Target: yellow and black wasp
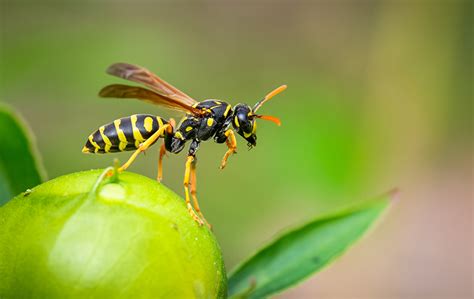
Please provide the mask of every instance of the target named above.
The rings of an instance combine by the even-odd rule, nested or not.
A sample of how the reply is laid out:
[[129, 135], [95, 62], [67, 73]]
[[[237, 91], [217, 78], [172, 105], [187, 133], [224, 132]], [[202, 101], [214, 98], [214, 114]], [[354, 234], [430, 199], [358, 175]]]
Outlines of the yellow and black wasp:
[[[186, 112], [185, 116], [176, 127], [174, 119], [166, 120], [158, 116], [146, 114], [138, 114], [121, 118], [102, 126], [90, 135], [82, 151], [86, 153], [107, 153], [136, 150], [127, 162], [120, 167], [119, 172], [127, 169], [139, 154], [145, 151], [161, 137], [165, 140], [159, 151], [158, 170], [158, 181], [162, 180], [162, 163], [163, 157], [167, 151], [176, 154], [182, 151], [187, 141], [191, 141], [185, 166], [184, 184], [186, 205], [192, 217], [201, 225], [206, 221], [199, 207], [196, 195], [196, 155], [200, 142], [208, 140], [213, 137], [215, 142], [220, 143], [226, 142], [228, 149], [222, 160], [220, 168], [224, 168], [230, 155], [236, 152], [237, 145], [233, 129], [247, 141], [250, 148], [256, 145], [256, 119], [270, 120], [280, 126], [280, 121], [277, 117], [256, 114], [257, 110], [266, 102], [279, 93], [286, 89], [286, 85], [282, 85], [271, 92], [251, 108], [248, 104], [238, 104], [233, 107], [224, 101], [210, 99], [199, 102], [174, 87], [143, 67], [125, 63], [117, 63], [110, 66], [107, 70], [108, 74], [142, 84], [148, 88], [118, 84], [107, 85], [99, 93], [100, 97], [125, 98], [133, 98], [146, 101], [172, 109]], [[193, 200], [192, 206], [189, 192]]]

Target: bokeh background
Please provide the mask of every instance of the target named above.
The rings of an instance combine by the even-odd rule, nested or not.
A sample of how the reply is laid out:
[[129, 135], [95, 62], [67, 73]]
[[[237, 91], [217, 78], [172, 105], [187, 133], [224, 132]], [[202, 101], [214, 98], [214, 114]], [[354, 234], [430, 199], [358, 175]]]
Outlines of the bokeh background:
[[[115, 157], [125, 162], [129, 154], [96, 156], [82, 154], [81, 149], [89, 133], [114, 119], [136, 113], [152, 113], [165, 117], [181, 118], [179, 114], [133, 100], [99, 99], [96, 93], [103, 85], [121, 82], [103, 72], [113, 62], [128, 62], [143, 65], [197, 99], [218, 98], [234, 103], [245, 102], [252, 104], [275, 87], [286, 82], [290, 88], [263, 107], [262, 113], [280, 116], [284, 124], [280, 127], [259, 121], [258, 147], [248, 152], [243, 139], [239, 139], [239, 153], [232, 157], [224, 172], [217, 169], [226, 147], [212, 142], [202, 144], [198, 157], [198, 189], [201, 205], [222, 247], [229, 270], [285, 228], [303, 223], [320, 214], [357, 201], [373, 197], [395, 187], [400, 189], [399, 199], [384, 220], [371, 234], [335, 263], [314, 277], [278, 297], [283, 298], [470, 298], [473, 294], [472, 152], [473, 48], [473, 5], [471, 1], [196, 1], [190, 2], [156, 1], [7, 1], [1, 0], [0, 100], [11, 104], [26, 118], [34, 132], [49, 178], [76, 171], [109, 166]], [[181, 195], [185, 152], [165, 158], [164, 183]], [[132, 166], [131, 170], [155, 178], [158, 146], [154, 146]]]

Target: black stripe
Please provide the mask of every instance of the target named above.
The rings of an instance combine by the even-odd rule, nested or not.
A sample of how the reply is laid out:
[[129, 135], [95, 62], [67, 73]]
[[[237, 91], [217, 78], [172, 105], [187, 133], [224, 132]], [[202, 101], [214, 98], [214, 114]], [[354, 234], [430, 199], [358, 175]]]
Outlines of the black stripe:
[[[157, 121], [154, 116], [146, 114], [138, 114], [137, 117], [136, 127], [137, 127], [140, 132], [140, 133], [144, 139], [147, 139], [154, 133], [158, 130], [158, 126]], [[149, 132], [145, 129], [144, 124], [144, 122], [147, 117], [151, 118], [152, 120], [152, 130]]]
[[92, 136], [93, 136], [93, 141], [97, 143], [98, 146], [99, 144], [99, 151], [104, 149], [105, 147], [105, 143], [99, 131], [100, 130], [98, 130], [94, 132]]
[[110, 153], [119, 152], [120, 152], [119, 146], [111, 146], [111, 148], [109, 150]]
[[116, 131], [114, 123], [111, 123], [104, 126], [104, 130], [103, 134], [106, 136], [107, 136], [111, 143], [112, 144], [109, 150], [109, 152], [120, 152], [119, 147], [120, 141], [118, 137], [117, 131]]
[[117, 146], [112, 146], [109, 151], [110, 153], [119, 152], [120, 152], [119, 147]]
[[125, 151], [129, 151], [138, 149], [135, 147], [135, 144], [127, 144], [127, 145], [124, 150]]
[[132, 146], [132, 148], [135, 148], [135, 140], [133, 134], [133, 130], [130, 117], [125, 117], [120, 119], [120, 123], [119, 128], [123, 131], [128, 143], [126, 149], [126, 150], [130, 150], [128, 146]]
[[114, 123], [111, 123], [104, 126], [104, 135], [108, 137], [108, 138], [112, 144], [110, 151], [113, 152], [115, 148], [117, 152], [118, 151], [118, 147], [120, 143], [120, 141], [118, 137], [117, 131], [116, 131]]
[[85, 147], [90, 151], [88, 152], [94, 153], [95, 149], [95, 147], [93, 146], [89, 140], [88, 138], [85, 145]]

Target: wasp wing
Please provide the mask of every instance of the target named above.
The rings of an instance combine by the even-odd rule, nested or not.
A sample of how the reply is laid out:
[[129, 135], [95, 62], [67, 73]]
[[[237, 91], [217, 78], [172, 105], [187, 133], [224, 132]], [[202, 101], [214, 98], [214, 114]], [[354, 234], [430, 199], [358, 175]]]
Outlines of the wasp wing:
[[180, 102], [189, 106], [193, 106], [197, 101], [192, 98], [176, 88], [145, 68], [138, 66], [126, 63], [117, 63], [112, 65], [107, 69], [107, 73], [111, 75], [115, 76], [138, 83], [143, 84], [164, 97], [169, 98], [175, 101]]
[[150, 90], [141, 87], [118, 84], [113, 84], [105, 87], [99, 92], [99, 96], [103, 97], [120, 98], [133, 98], [143, 100], [155, 104], [163, 106], [167, 108], [191, 113], [197, 115], [203, 114], [202, 110], [192, 107], [187, 104], [162, 95]]

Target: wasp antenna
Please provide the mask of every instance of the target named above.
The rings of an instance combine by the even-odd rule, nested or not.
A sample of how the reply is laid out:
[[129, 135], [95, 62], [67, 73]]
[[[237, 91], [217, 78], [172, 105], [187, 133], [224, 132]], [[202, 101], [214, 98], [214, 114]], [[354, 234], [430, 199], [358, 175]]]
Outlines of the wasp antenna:
[[281, 122], [280, 119], [274, 116], [264, 115], [255, 115], [256, 118], [257, 116], [257, 118], [273, 122], [274, 123], [279, 126], [281, 126]]
[[261, 100], [255, 104], [252, 110], [254, 112], [256, 112], [264, 103], [272, 98], [283, 91], [287, 88], [287, 85], [282, 85], [277, 88], [273, 90], [269, 93]]

